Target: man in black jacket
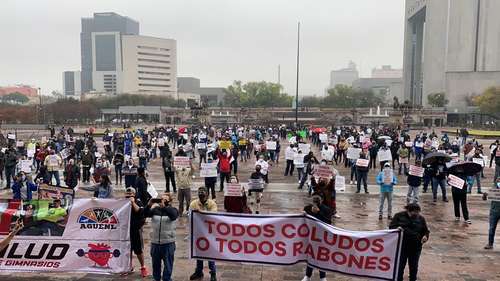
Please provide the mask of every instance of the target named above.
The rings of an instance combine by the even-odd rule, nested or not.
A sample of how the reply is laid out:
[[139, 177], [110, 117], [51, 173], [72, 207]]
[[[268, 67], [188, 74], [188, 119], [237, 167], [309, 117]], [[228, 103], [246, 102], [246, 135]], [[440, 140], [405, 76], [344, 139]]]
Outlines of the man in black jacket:
[[[419, 185], [420, 187], [422, 181], [422, 177], [416, 175], [412, 175], [408, 173], [407, 176], [408, 191], [407, 196], [407, 204], [412, 203], [418, 203], [419, 197]], [[415, 164], [417, 167], [421, 167], [421, 162], [420, 160], [416, 160]]]
[[[144, 250], [142, 231], [142, 228], [145, 222], [144, 211], [144, 203], [138, 198], [136, 198], [136, 189], [130, 187], [126, 189], [125, 197], [130, 200], [131, 204], [130, 236], [131, 247], [131, 251], [136, 255], [139, 261], [141, 268], [141, 275], [143, 278], [148, 276], [149, 274], [145, 266], [143, 250]], [[131, 255], [131, 261], [133, 256]]]
[[166, 186], [166, 192], [169, 193], [170, 191], [170, 182], [172, 183], [173, 191], [174, 192], [178, 191], [176, 190], [175, 173], [173, 165], [172, 153], [169, 150], [162, 159], [162, 167], [164, 171], [165, 180]]
[[6, 184], [7, 182], [6, 188], [10, 188], [11, 186], [11, 179], [12, 181], [15, 175], [17, 163], [18, 162], [16, 150], [12, 147], [10, 147], [5, 153], [5, 168]]
[[140, 166], [137, 170], [137, 176], [135, 184], [136, 194], [136, 198], [140, 199], [143, 202], [147, 202], [151, 199], [151, 195], [147, 192], [148, 187], [148, 183], [146, 179], [145, 172], [145, 168], [141, 167]]
[[402, 228], [403, 232], [403, 240], [400, 258], [400, 261], [397, 281], [403, 281], [404, 271], [407, 261], [409, 266], [409, 281], [417, 281], [418, 265], [420, 256], [422, 249], [422, 245], [428, 241], [430, 232], [427, 226], [425, 218], [419, 214], [421, 210], [419, 204], [411, 203], [405, 207], [405, 211], [397, 213], [393, 218], [389, 226], [390, 229]]

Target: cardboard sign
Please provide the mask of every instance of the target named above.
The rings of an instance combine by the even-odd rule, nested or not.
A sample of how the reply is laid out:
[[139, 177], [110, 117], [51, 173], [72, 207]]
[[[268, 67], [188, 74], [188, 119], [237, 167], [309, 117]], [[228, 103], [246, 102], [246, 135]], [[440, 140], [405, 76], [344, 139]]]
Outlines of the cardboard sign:
[[494, 156], [499, 157], [500, 157], [500, 149], [497, 149], [496, 151], [496, 155]]
[[393, 184], [393, 180], [394, 172], [392, 169], [384, 169], [383, 172], [383, 182], [386, 186], [387, 185]]
[[368, 167], [369, 165], [369, 160], [367, 159], [357, 159], [356, 162], [356, 166], [361, 167]]
[[200, 176], [201, 177], [217, 177], [217, 163], [215, 162], [213, 163], [201, 163]]
[[304, 163], [304, 154], [297, 154], [295, 155], [294, 156], [294, 165], [302, 165], [303, 167]]
[[377, 156], [379, 160], [379, 162], [387, 161], [391, 161], [392, 159], [392, 155], [390, 150], [388, 149], [386, 150], [379, 150], [377, 154]]
[[347, 150], [347, 158], [350, 159], [356, 160], [357, 159], [360, 157], [360, 154], [362, 150], [361, 148], [357, 148], [349, 147]]
[[472, 162], [481, 165], [481, 167], [484, 167], [485, 165], [484, 159], [482, 158], [472, 158]]
[[231, 142], [229, 141], [219, 141], [219, 146], [221, 150], [224, 149], [228, 150], [229, 149], [231, 148]]
[[399, 163], [402, 164], [407, 164], [409, 163], [409, 159], [406, 157], [399, 157]]
[[165, 146], [165, 139], [163, 138], [159, 138], [158, 141], [158, 146], [161, 147]]
[[463, 188], [465, 181], [462, 179], [454, 175], [450, 174], [448, 177], [448, 184], [451, 186], [461, 189]]
[[248, 188], [248, 190], [256, 190], [263, 189], [264, 187], [264, 181], [261, 179], [249, 179], [247, 184]]
[[318, 178], [329, 178], [333, 176], [333, 171], [330, 166], [326, 165], [315, 165], [314, 168], [313, 175]]
[[27, 154], [28, 158], [33, 158], [36, 152], [35, 148], [33, 147], [34, 148], [30, 148], [27, 150]]
[[269, 150], [276, 150], [277, 146], [277, 142], [273, 141], [266, 141], [266, 149]]
[[310, 144], [303, 143], [299, 143], [298, 146], [299, 152], [300, 150], [303, 154], [307, 155], [310, 151]]
[[321, 142], [322, 143], [326, 143], [328, 140], [328, 135], [326, 133], [322, 133], [320, 134], [319, 135], [319, 139]]
[[201, 150], [206, 149], [207, 149], [207, 144], [205, 143], [197, 143], [197, 149]]
[[189, 157], [175, 156], [174, 159], [174, 167], [177, 168], [190, 168], [190, 166], [191, 162]]
[[423, 148], [424, 144], [423, 142], [416, 142], [415, 145], [415, 147]]
[[413, 176], [422, 177], [424, 176], [424, 168], [418, 166], [412, 165], [410, 165], [409, 170], [409, 174]]
[[241, 184], [237, 183], [228, 183], [225, 190], [224, 195], [224, 196], [233, 197], [241, 197], [242, 195], [242, 188]]
[[413, 142], [409, 141], [407, 142], [405, 142], [405, 146], [408, 147], [412, 147], [413, 146]]
[[344, 192], [346, 188], [345, 185], [345, 178], [346, 177], [337, 175], [335, 179], [335, 190], [339, 191]]

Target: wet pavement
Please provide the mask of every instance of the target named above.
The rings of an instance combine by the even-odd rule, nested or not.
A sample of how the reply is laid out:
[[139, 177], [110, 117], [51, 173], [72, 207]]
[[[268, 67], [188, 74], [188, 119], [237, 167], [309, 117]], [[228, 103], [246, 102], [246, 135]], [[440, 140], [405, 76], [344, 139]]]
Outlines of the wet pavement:
[[[472, 225], [454, 221], [453, 206], [449, 192], [450, 203], [439, 201], [433, 204], [431, 193], [421, 194], [422, 213], [426, 218], [431, 231], [430, 240], [424, 247], [420, 261], [419, 280], [461, 280], [468, 281], [491, 280], [500, 280], [500, 247], [492, 251], [482, 250], [487, 241], [489, 202], [483, 201], [480, 195], [474, 194], [468, 198], [469, 209]], [[354, 194], [355, 187], [348, 185], [345, 192], [339, 192], [337, 196], [337, 208], [341, 218], [335, 221], [335, 226], [353, 230], [371, 230], [387, 228], [388, 220], [378, 221], [378, 186], [374, 185], [375, 171], [371, 171], [369, 176], [370, 194]], [[273, 166], [270, 177], [271, 183], [264, 194], [261, 213], [300, 213], [304, 205], [311, 201], [306, 192], [297, 188], [297, 177], [283, 177], [284, 160], [278, 164]], [[218, 280], [229, 281], [240, 281], [303, 280], [305, 264], [283, 267], [217, 262]], [[127, 276], [61, 273], [54, 274], [44, 273], [26, 273], [4, 274], [0, 276], [0, 281], [25, 280], [141, 280], [138, 270], [137, 262], [134, 258], [136, 273]], [[188, 258], [188, 246], [184, 239], [187, 235], [187, 217], [182, 217], [179, 221], [177, 231], [177, 246], [173, 280], [178, 281], [189, 280], [189, 276], [194, 270], [195, 261]], [[402, 210], [406, 200], [406, 177], [398, 176], [400, 184], [395, 189], [393, 203], [393, 213]], [[149, 172], [149, 180], [153, 182], [159, 192], [163, 190], [164, 181], [159, 159], [151, 161]], [[245, 181], [253, 167], [254, 157], [251, 161], [240, 165], [240, 180]], [[357, 278], [328, 273], [327, 280], [367, 280], [361, 278]], [[492, 170], [486, 167], [484, 186], [489, 187], [492, 181]], [[149, 247], [149, 240], [145, 239], [146, 264], [150, 266]], [[349, 177], [349, 171], [343, 165], [335, 166], [343, 176]], [[223, 193], [217, 193], [219, 210], [223, 209], [222, 203]], [[77, 193], [77, 197], [87, 197], [91, 194], [81, 189]], [[148, 239], [149, 225], [145, 225], [144, 237]], [[10, 196], [10, 192], [2, 191], [0, 195], [5, 198]], [[208, 268], [205, 268], [205, 280], [209, 280]], [[195, 187], [202, 185], [201, 180], [197, 177]], [[312, 280], [320, 280], [315, 270]], [[117, 187], [117, 196], [121, 195], [120, 187]], [[173, 206], [178, 206], [176, 200]]]

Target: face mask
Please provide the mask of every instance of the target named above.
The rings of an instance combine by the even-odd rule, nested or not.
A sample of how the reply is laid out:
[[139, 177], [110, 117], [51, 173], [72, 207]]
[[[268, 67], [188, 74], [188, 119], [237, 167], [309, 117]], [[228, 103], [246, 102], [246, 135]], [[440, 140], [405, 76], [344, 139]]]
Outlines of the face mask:
[[235, 179], [231, 179], [231, 183], [237, 183], [237, 180]]
[[497, 188], [500, 188], [500, 182], [497, 182], [496, 184]]

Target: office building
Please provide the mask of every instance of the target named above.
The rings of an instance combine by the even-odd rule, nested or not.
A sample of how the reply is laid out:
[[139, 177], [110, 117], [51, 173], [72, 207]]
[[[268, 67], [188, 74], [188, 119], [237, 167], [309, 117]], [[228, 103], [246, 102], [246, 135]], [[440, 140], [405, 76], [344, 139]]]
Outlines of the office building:
[[331, 71], [330, 78], [330, 88], [334, 88], [335, 86], [340, 85], [352, 86], [352, 82], [358, 79], [359, 79], [359, 73], [354, 62], [350, 61], [347, 68], [336, 70]]
[[70, 96], [79, 97], [81, 94], [81, 72], [79, 71], [66, 71], [62, 73], [63, 83], [63, 94], [66, 96]]
[[200, 87], [200, 79], [193, 77], [178, 77], [177, 81], [178, 89], [179, 93], [190, 93], [199, 94], [201, 100], [205, 105], [212, 106], [217, 106], [224, 103], [225, 88], [219, 87]]
[[401, 69], [394, 69], [389, 65], [382, 65], [382, 67], [380, 68], [376, 68], [372, 69], [372, 73], [371, 78], [402, 78], [403, 74], [403, 70]]
[[353, 89], [370, 90], [374, 92], [375, 94], [383, 96], [387, 104], [392, 104], [395, 96], [401, 104], [404, 98], [403, 91], [403, 83], [402, 78], [371, 78], [361, 78], [353, 82], [352, 85]]
[[500, 85], [500, 18], [497, 13], [500, 9], [500, 0], [406, 0], [405, 13], [404, 72], [403, 78], [405, 99], [409, 100], [412, 104], [427, 106], [427, 96], [433, 93], [444, 92], [449, 102], [448, 107], [454, 111], [465, 108], [470, 96], [479, 95], [488, 87]]

